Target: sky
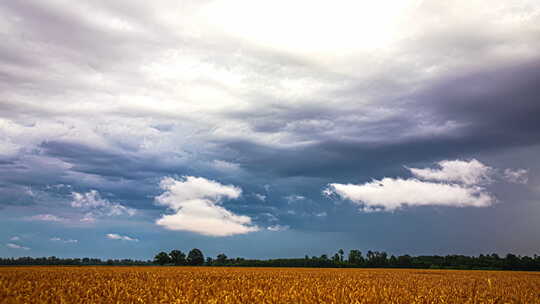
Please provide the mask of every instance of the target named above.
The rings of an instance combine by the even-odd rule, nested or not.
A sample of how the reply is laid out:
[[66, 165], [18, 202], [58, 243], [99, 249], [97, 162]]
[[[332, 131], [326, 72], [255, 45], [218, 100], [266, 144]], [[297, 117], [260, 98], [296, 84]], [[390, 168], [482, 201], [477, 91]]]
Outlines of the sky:
[[536, 1], [420, 1], [280, 1], [238, 0], [218, 1], [29, 1], [3, 1], [0, 8], [0, 257], [41, 256], [151, 259], [158, 251], [201, 249], [209, 257], [220, 253], [248, 258], [299, 257], [334, 253], [339, 249], [379, 250], [394, 254], [540, 254], [540, 38], [540, 3]]

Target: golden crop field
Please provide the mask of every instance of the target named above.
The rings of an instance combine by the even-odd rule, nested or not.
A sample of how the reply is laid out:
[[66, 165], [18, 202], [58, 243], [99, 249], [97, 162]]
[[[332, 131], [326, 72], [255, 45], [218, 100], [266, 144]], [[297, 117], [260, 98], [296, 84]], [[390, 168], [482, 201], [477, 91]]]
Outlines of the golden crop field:
[[485, 303], [520, 303], [529, 304], [540, 303], [540, 273], [528, 272], [426, 270], [366, 269], [319, 269], [297, 268], [237, 268], [215, 267], [1, 267], [0, 272], [0, 303], [284, 303]]

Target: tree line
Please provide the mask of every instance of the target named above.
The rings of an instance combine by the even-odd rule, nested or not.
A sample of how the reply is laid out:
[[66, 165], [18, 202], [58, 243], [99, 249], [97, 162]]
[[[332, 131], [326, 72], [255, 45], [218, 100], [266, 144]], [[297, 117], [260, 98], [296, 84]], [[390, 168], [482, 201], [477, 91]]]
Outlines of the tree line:
[[53, 256], [48, 257], [36, 257], [38, 258], [30, 257], [6, 258], [0, 258], [0, 265], [7, 266], [13, 265], [14, 266], [37, 265], [54, 265], [71, 266], [69, 265], [78, 266], [118, 266], [134, 266], [155, 265], [151, 259], [146, 261], [127, 259], [110, 259], [104, 260], [97, 258], [60, 258]]
[[360, 267], [415, 268], [450, 269], [482, 269], [505, 270], [540, 270], [540, 256], [536, 255], [532, 257], [509, 254], [503, 257], [493, 254], [475, 256], [455, 255], [440, 256], [436, 255], [410, 256], [412, 255], [389, 256], [386, 252], [368, 251], [365, 256], [360, 250], [350, 250], [346, 256], [343, 249], [339, 249], [334, 255], [308, 256], [301, 258], [290, 258], [259, 260], [255, 259], [229, 258], [223, 252], [214, 257], [205, 257], [200, 249], [194, 248], [186, 254], [180, 250], [176, 249], [168, 253], [163, 251], [156, 254], [153, 260], [142, 261], [127, 259], [114, 259], [104, 260], [93, 258], [62, 258], [52, 257], [34, 258], [30, 257], [10, 258], [0, 258], [0, 265], [74, 265], [78, 266], [93, 265], [146, 266], [156, 265], [187, 266], [226, 266], [249, 267], [345, 267], [349, 268]]

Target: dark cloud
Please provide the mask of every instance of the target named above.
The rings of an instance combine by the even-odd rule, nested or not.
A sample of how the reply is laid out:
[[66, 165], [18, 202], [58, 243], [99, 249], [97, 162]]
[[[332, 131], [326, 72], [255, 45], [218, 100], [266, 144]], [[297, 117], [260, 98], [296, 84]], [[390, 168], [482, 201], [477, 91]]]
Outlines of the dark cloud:
[[[377, 176], [388, 174], [402, 164], [449, 158], [465, 157], [490, 151], [500, 151], [515, 147], [539, 144], [540, 122], [537, 118], [540, 114], [540, 83], [539, 64], [534, 61], [525, 64], [507, 65], [464, 75], [455, 75], [450, 79], [437, 81], [411, 96], [403, 96], [400, 100], [407, 100], [405, 116], [398, 116], [369, 123], [360, 122], [356, 124], [352, 121], [348, 126], [338, 125], [341, 118], [349, 113], [319, 106], [317, 110], [297, 108], [293, 111], [287, 110], [242, 114], [254, 121], [254, 130], [261, 132], [277, 132], [285, 130], [288, 124], [301, 120], [326, 121], [333, 123], [330, 128], [345, 129], [337, 137], [328, 136], [315, 127], [299, 130], [289, 129], [293, 134], [313, 139], [315, 143], [291, 148], [266, 146], [244, 141], [223, 143], [227, 148], [240, 152], [244, 157], [240, 162], [251, 170], [259, 172], [267, 171], [279, 176], [309, 176], [324, 177], [348, 175]], [[419, 119], [426, 119], [436, 127], [444, 128], [448, 121], [457, 126], [441, 133], [429, 130], [432, 126], [426, 124], [427, 132], [396, 138], [395, 134], [402, 134], [412, 129], [421, 130]], [[381, 101], [381, 105], [400, 107], [400, 101]], [[364, 140], [365, 136], [372, 134], [377, 141]], [[364, 110], [361, 104], [357, 110], [360, 115]]]
[[510, 145], [521, 145], [536, 144], [540, 139], [537, 135], [540, 130], [540, 123], [537, 118], [540, 113], [539, 95], [540, 91], [540, 58], [534, 61], [510, 65], [504, 65], [448, 80], [433, 86], [416, 97], [423, 101], [420, 105], [432, 111], [441, 121], [448, 120], [456, 121], [464, 124], [461, 137], [474, 136], [505, 146]]

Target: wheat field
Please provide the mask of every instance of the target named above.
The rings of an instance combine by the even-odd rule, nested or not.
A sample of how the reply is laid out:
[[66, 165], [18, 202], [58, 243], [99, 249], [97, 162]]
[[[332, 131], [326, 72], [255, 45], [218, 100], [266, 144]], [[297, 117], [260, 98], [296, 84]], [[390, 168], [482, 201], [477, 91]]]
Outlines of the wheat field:
[[540, 273], [528, 272], [429, 270], [369, 269], [319, 269], [297, 268], [239, 268], [217, 267], [1, 267], [0, 272], [0, 303], [477, 303], [540, 303]]

